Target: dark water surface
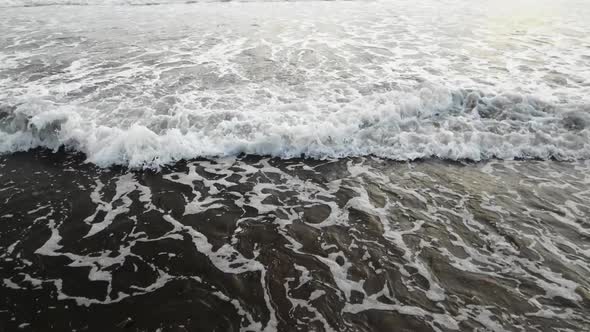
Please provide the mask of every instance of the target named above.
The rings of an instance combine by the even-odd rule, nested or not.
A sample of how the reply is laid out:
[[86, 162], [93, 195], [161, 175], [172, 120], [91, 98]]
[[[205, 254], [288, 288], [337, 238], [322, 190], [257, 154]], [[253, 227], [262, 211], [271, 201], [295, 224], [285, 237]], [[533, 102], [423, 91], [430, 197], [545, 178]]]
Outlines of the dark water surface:
[[463, 330], [496, 331], [582, 331], [590, 329], [590, 185], [590, 162], [490, 161], [475, 164], [438, 161], [403, 163], [371, 158], [352, 158], [328, 161], [251, 157], [182, 162], [157, 172], [97, 169], [78, 155], [38, 151], [1, 157], [0, 163], [0, 331], [275, 331], [440, 331]]

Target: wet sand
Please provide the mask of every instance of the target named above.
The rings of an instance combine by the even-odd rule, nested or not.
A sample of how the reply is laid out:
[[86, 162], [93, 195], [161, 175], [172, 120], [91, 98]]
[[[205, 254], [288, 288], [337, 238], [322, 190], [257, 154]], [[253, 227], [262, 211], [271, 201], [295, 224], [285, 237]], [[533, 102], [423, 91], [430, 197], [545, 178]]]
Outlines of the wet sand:
[[457, 163], [433, 160], [404, 163], [372, 158], [354, 158], [335, 160], [285, 160], [257, 157], [184, 161], [157, 171], [132, 171], [122, 168], [101, 169], [85, 163], [82, 155], [39, 150], [0, 157], [0, 331], [452, 331], [581, 331], [590, 329], [590, 162], [492, 161], [477, 163]]

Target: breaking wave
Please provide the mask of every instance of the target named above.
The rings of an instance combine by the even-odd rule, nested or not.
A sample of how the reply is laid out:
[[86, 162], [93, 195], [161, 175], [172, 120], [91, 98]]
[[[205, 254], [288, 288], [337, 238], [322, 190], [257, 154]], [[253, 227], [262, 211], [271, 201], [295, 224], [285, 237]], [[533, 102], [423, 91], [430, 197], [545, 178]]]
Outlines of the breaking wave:
[[10, 106], [4, 105], [0, 110], [0, 153], [7, 153], [41, 147], [56, 149], [63, 147], [85, 153], [89, 161], [100, 166], [121, 165], [132, 167], [156, 167], [182, 159], [248, 154], [267, 155], [284, 158], [300, 157], [329, 158], [372, 155], [395, 160], [412, 160], [426, 158], [479, 161], [492, 158], [509, 159], [548, 159], [567, 160], [586, 159], [590, 157], [590, 117], [586, 105], [555, 105], [531, 96], [512, 94], [493, 95], [474, 90], [450, 90], [430, 87], [411, 92], [393, 91], [365, 96], [347, 103], [327, 105], [322, 109], [312, 103], [286, 104], [275, 109], [244, 112], [228, 110], [205, 110], [182, 115], [185, 121], [172, 118], [157, 118], [148, 125], [115, 126], [102, 124], [93, 117], [84, 118], [85, 110], [76, 107], [36, 102]]
[[[432, 2], [416, 3], [405, 1], [270, 4], [261, 2], [246, 5], [206, 6], [119, 7], [16, 9], [0, 11], [3, 32], [0, 43], [0, 154], [41, 147], [51, 149], [64, 148], [84, 153], [90, 162], [103, 166], [156, 167], [183, 159], [251, 154], [281, 157], [334, 158], [371, 155], [396, 160], [431, 158], [480, 161], [492, 158], [577, 160], [590, 158], [590, 72], [585, 65], [590, 57], [586, 44], [587, 6], [576, 6], [576, 12], [554, 2], [528, 2], [510, 7], [513, 22], [507, 25], [505, 13], [493, 2], [480, 6], [453, 0], [454, 6]], [[14, 5], [73, 4], [139, 4], [172, 3], [178, 0], [21, 0], [1, 3]]]

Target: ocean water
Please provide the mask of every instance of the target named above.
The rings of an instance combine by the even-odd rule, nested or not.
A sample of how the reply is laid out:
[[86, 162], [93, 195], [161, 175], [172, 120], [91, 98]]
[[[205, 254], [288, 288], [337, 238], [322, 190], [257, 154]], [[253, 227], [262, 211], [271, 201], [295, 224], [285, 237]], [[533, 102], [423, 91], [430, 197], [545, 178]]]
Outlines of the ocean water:
[[586, 1], [468, 1], [464, 0], [316, 1], [51, 0], [0, 0], [0, 331], [590, 331], [590, 19], [590, 4]]
[[[590, 158], [589, 131], [590, 66], [589, 7], [584, 1], [510, 2], [484, 1], [475, 5], [468, 1], [304, 2], [204, 3], [131, 6], [152, 1], [18, 1], [2, 9], [0, 49], [0, 152], [24, 151], [33, 147], [66, 148], [86, 154], [88, 161], [103, 166], [155, 167], [188, 158], [259, 154], [284, 158], [304, 156], [322, 158], [372, 155], [395, 160], [426, 158], [485, 160], [492, 158], [512, 159], [517, 158], [572, 160]], [[34, 6], [61, 3], [80, 6]], [[82, 5], [103, 3], [120, 5]]]

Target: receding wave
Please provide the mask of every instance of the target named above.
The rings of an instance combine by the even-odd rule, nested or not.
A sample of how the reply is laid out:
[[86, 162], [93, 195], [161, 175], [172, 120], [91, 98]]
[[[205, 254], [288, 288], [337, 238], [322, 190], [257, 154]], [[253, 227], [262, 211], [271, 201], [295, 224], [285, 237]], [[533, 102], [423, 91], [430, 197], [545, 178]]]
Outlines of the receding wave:
[[122, 165], [133, 167], [153, 167], [188, 158], [248, 154], [269, 155], [284, 158], [298, 157], [325, 158], [372, 155], [395, 160], [413, 160], [422, 158], [463, 159], [477, 161], [493, 158], [508, 159], [523, 158], [569, 160], [586, 159], [590, 157], [590, 117], [585, 105], [552, 105], [532, 96], [513, 94], [490, 95], [479, 91], [461, 90], [451, 91], [440, 88], [425, 88], [412, 92], [389, 92], [362, 97], [349, 103], [329, 105], [323, 110], [314, 105], [294, 104], [263, 112], [241, 112], [229, 110], [208, 111], [190, 115], [190, 121], [172, 123], [169, 118], [150, 126], [136, 124], [122, 127], [103, 125], [92, 118], [83, 118], [84, 111], [74, 106], [34, 103], [1, 106], [0, 115], [0, 152], [6, 153], [40, 147], [55, 149], [64, 147], [85, 153], [89, 161], [101, 166]]

